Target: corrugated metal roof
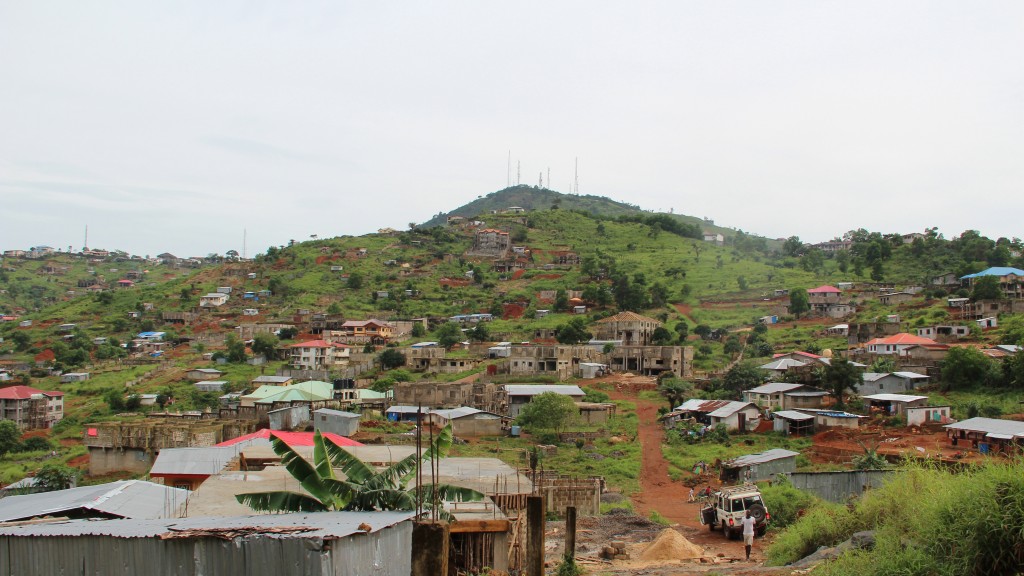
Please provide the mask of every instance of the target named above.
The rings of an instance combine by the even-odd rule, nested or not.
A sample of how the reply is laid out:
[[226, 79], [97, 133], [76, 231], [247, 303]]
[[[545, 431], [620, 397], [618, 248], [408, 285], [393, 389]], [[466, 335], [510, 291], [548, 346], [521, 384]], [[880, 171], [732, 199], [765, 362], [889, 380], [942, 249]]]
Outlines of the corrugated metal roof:
[[389, 407], [386, 411], [386, 413], [395, 413], [402, 414], [409, 413], [414, 414], [418, 412], [425, 414], [429, 414], [430, 409], [426, 407], [411, 406], [405, 405], [396, 405]]
[[1009, 267], [991, 267], [987, 269], [977, 273], [962, 276], [961, 279], [967, 279], [988, 276], [1006, 276], [1012, 274], [1019, 276], [1024, 276], [1024, 271], [1017, 268]]
[[798, 456], [798, 452], [782, 449], [771, 449], [761, 453], [741, 456], [726, 462], [725, 466], [730, 467], [739, 467], [755, 465], [770, 462], [776, 460]]
[[0, 523], [49, 515], [59, 515], [73, 510], [84, 509], [126, 518], [143, 519], [178, 517], [190, 491], [139, 480], [128, 480], [56, 491], [0, 498]]
[[804, 385], [800, 384], [779, 382], [777, 383], [770, 383], [745, 391], [749, 393], [764, 394], [773, 394], [798, 389], [804, 387]]
[[[257, 534], [266, 531], [268, 536], [280, 539], [301, 538], [335, 539], [366, 532], [364, 526], [369, 526], [372, 533], [412, 519], [415, 515], [415, 511], [391, 511], [387, 512], [334, 512], [278, 514], [230, 517], [204, 517], [173, 519], [161, 519], [79, 520], [38, 524], [0, 527], [0, 536], [48, 537], [63, 536], [98, 536], [103, 535], [121, 538], [153, 538], [165, 534], [195, 532], [196, 537], [206, 537], [212, 532], [236, 531]], [[292, 532], [270, 532], [288, 528], [303, 528]]]
[[349, 418], [360, 418], [360, 415], [353, 413], [344, 411], [325, 408], [320, 408], [322, 409], [315, 410], [313, 414], [324, 414], [334, 416], [344, 417]]
[[795, 411], [784, 410], [773, 412], [774, 416], [784, 418], [784, 419], [801, 421], [806, 420], [813, 420], [814, 416], [799, 412]]
[[912, 402], [920, 400], [926, 400], [929, 398], [925, 396], [880, 393], [880, 394], [869, 395], [863, 396], [864, 399], [869, 400], [896, 402]]
[[977, 417], [951, 424], [945, 425], [944, 428], [999, 434], [1011, 434], [1015, 437], [1024, 438], [1024, 422], [989, 418]]
[[892, 374], [903, 378], [914, 379], [928, 379], [928, 376], [912, 372], [901, 371], [897, 372], [893, 372]]
[[239, 446], [226, 446], [222, 447], [172, 448], [161, 449], [150, 471], [150, 476], [177, 475], [210, 475], [220, 472], [234, 458], [239, 454], [240, 450]]
[[697, 412], [709, 413], [729, 404], [732, 401], [720, 400], [690, 399], [674, 409], [675, 411], [690, 412], [696, 411]]
[[792, 367], [798, 367], [805, 366], [806, 363], [790, 358], [780, 358], [782, 359], [775, 360], [769, 363], [759, 366], [761, 369], [777, 371], [784, 371]]
[[797, 390], [799, 391], [788, 392], [784, 393], [785, 396], [796, 397], [821, 397], [826, 396], [831, 394], [825, 391], [817, 390]]
[[564, 395], [575, 396], [584, 396], [585, 394], [579, 386], [573, 385], [533, 385], [529, 384], [515, 385], [510, 384], [505, 386], [505, 390], [509, 396], [532, 396], [541, 394], [547, 392], [552, 392]]
[[253, 383], [277, 383], [279, 384], [291, 381], [293, 378], [289, 376], [263, 375], [257, 377], [252, 380]]
[[715, 410], [709, 414], [709, 416], [719, 418], [725, 418], [749, 406], [757, 407], [752, 402], [733, 401]]
[[463, 406], [452, 409], [446, 409], [432, 410], [431, 412], [450, 420], [474, 414], [486, 412], [476, 408]]

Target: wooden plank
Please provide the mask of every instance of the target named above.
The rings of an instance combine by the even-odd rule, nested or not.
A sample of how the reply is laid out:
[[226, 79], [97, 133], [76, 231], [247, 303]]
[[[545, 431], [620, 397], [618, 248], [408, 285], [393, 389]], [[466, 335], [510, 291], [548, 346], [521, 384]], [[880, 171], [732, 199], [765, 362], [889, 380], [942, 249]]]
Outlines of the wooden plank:
[[508, 532], [510, 525], [510, 521], [503, 519], [493, 519], [489, 520], [480, 520], [458, 521], [451, 524], [450, 533], [472, 533], [495, 532]]

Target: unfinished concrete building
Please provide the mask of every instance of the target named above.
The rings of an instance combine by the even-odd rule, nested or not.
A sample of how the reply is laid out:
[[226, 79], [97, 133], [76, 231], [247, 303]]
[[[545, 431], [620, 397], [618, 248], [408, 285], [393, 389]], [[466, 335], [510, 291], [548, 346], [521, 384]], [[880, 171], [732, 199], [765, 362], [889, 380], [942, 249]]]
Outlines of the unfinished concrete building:
[[448, 358], [445, 348], [439, 347], [413, 347], [402, 350], [406, 360], [405, 366], [413, 370], [441, 374], [455, 374], [474, 369], [481, 363], [481, 359], [464, 357]]
[[394, 387], [394, 405], [421, 406], [433, 408], [452, 408], [466, 406], [489, 412], [503, 414], [507, 408], [507, 399], [502, 385], [482, 382], [426, 382], [421, 381], [397, 383]]
[[621, 341], [624, 345], [645, 346], [651, 343], [655, 329], [663, 325], [660, 321], [631, 312], [627, 311], [599, 320], [596, 324], [596, 330], [595, 339], [603, 340]]
[[593, 348], [585, 346], [559, 345], [514, 345], [510, 347], [506, 370], [509, 374], [536, 376], [554, 376], [562, 380], [578, 375], [581, 363], [592, 363], [601, 361], [601, 353]]
[[664, 372], [670, 372], [679, 378], [690, 378], [694, 375], [692, 368], [694, 351], [692, 346], [633, 346], [623, 345], [616, 347], [606, 355], [606, 362], [611, 370], [615, 372], [627, 372], [644, 375], [656, 376]]
[[125, 471], [140, 474], [147, 473], [153, 464], [157, 452], [165, 448], [206, 447], [252, 432], [256, 427], [254, 421], [246, 421], [202, 419], [147, 419], [133, 422], [107, 422], [87, 425], [83, 443], [89, 451], [89, 474], [93, 476]]
[[510, 236], [508, 232], [489, 228], [485, 229], [477, 230], [474, 235], [474, 241], [472, 249], [466, 254], [470, 256], [480, 256], [496, 258], [504, 258], [511, 248]]

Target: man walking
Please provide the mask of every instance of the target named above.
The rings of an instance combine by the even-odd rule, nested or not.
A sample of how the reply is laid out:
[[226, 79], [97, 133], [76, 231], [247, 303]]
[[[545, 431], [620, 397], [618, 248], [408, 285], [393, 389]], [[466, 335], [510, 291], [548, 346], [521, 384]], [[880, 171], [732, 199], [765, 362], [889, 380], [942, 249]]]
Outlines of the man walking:
[[741, 521], [742, 527], [742, 532], [745, 546], [746, 560], [749, 561], [752, 546], [755, 533], [755, 520], [752, 516], [750, 510], [747, 510], [745, 516]]

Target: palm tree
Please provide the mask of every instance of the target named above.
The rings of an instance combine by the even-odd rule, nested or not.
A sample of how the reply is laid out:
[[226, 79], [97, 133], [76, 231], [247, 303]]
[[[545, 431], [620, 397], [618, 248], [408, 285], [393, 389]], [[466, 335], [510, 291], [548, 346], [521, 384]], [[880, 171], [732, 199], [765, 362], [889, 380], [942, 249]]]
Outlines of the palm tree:
[[673, 409], [680, 404], [684, 402], [693, 390], [693, 385], [685, 381], [673, 378], [665, 378], [658, 384], [657, 391], [669, 402], [669, 410]]
[[[417, 505], [426, 503], [438, 510], [440, 501], [477, 501], [485, 496], [475, 490], [449, 485], [423, 485], [418, 488], [407, 488], [409, 482], [415, 475], [417, 462], [429, 463], [444, 457], [452, 445], [453, 436], [450, 423], [421, 455], [413, 454], [379, 472], [364, 463], [331, 441], [325, 441], [318, 430], [314, 437], [313, 465], [306, 461], [281, 439], [274, 437], [272, 443], [274, 451], [282, 457], [282, 464], [310, 495], [284, 491], [240, 494], [235, 497], [238, 501], [258, 511], [281, 512], [350, 510], [363, 511], [386, 510], [415, 510]], [[335, 466], [344, 474], [344, 481], [336, 476]]]

